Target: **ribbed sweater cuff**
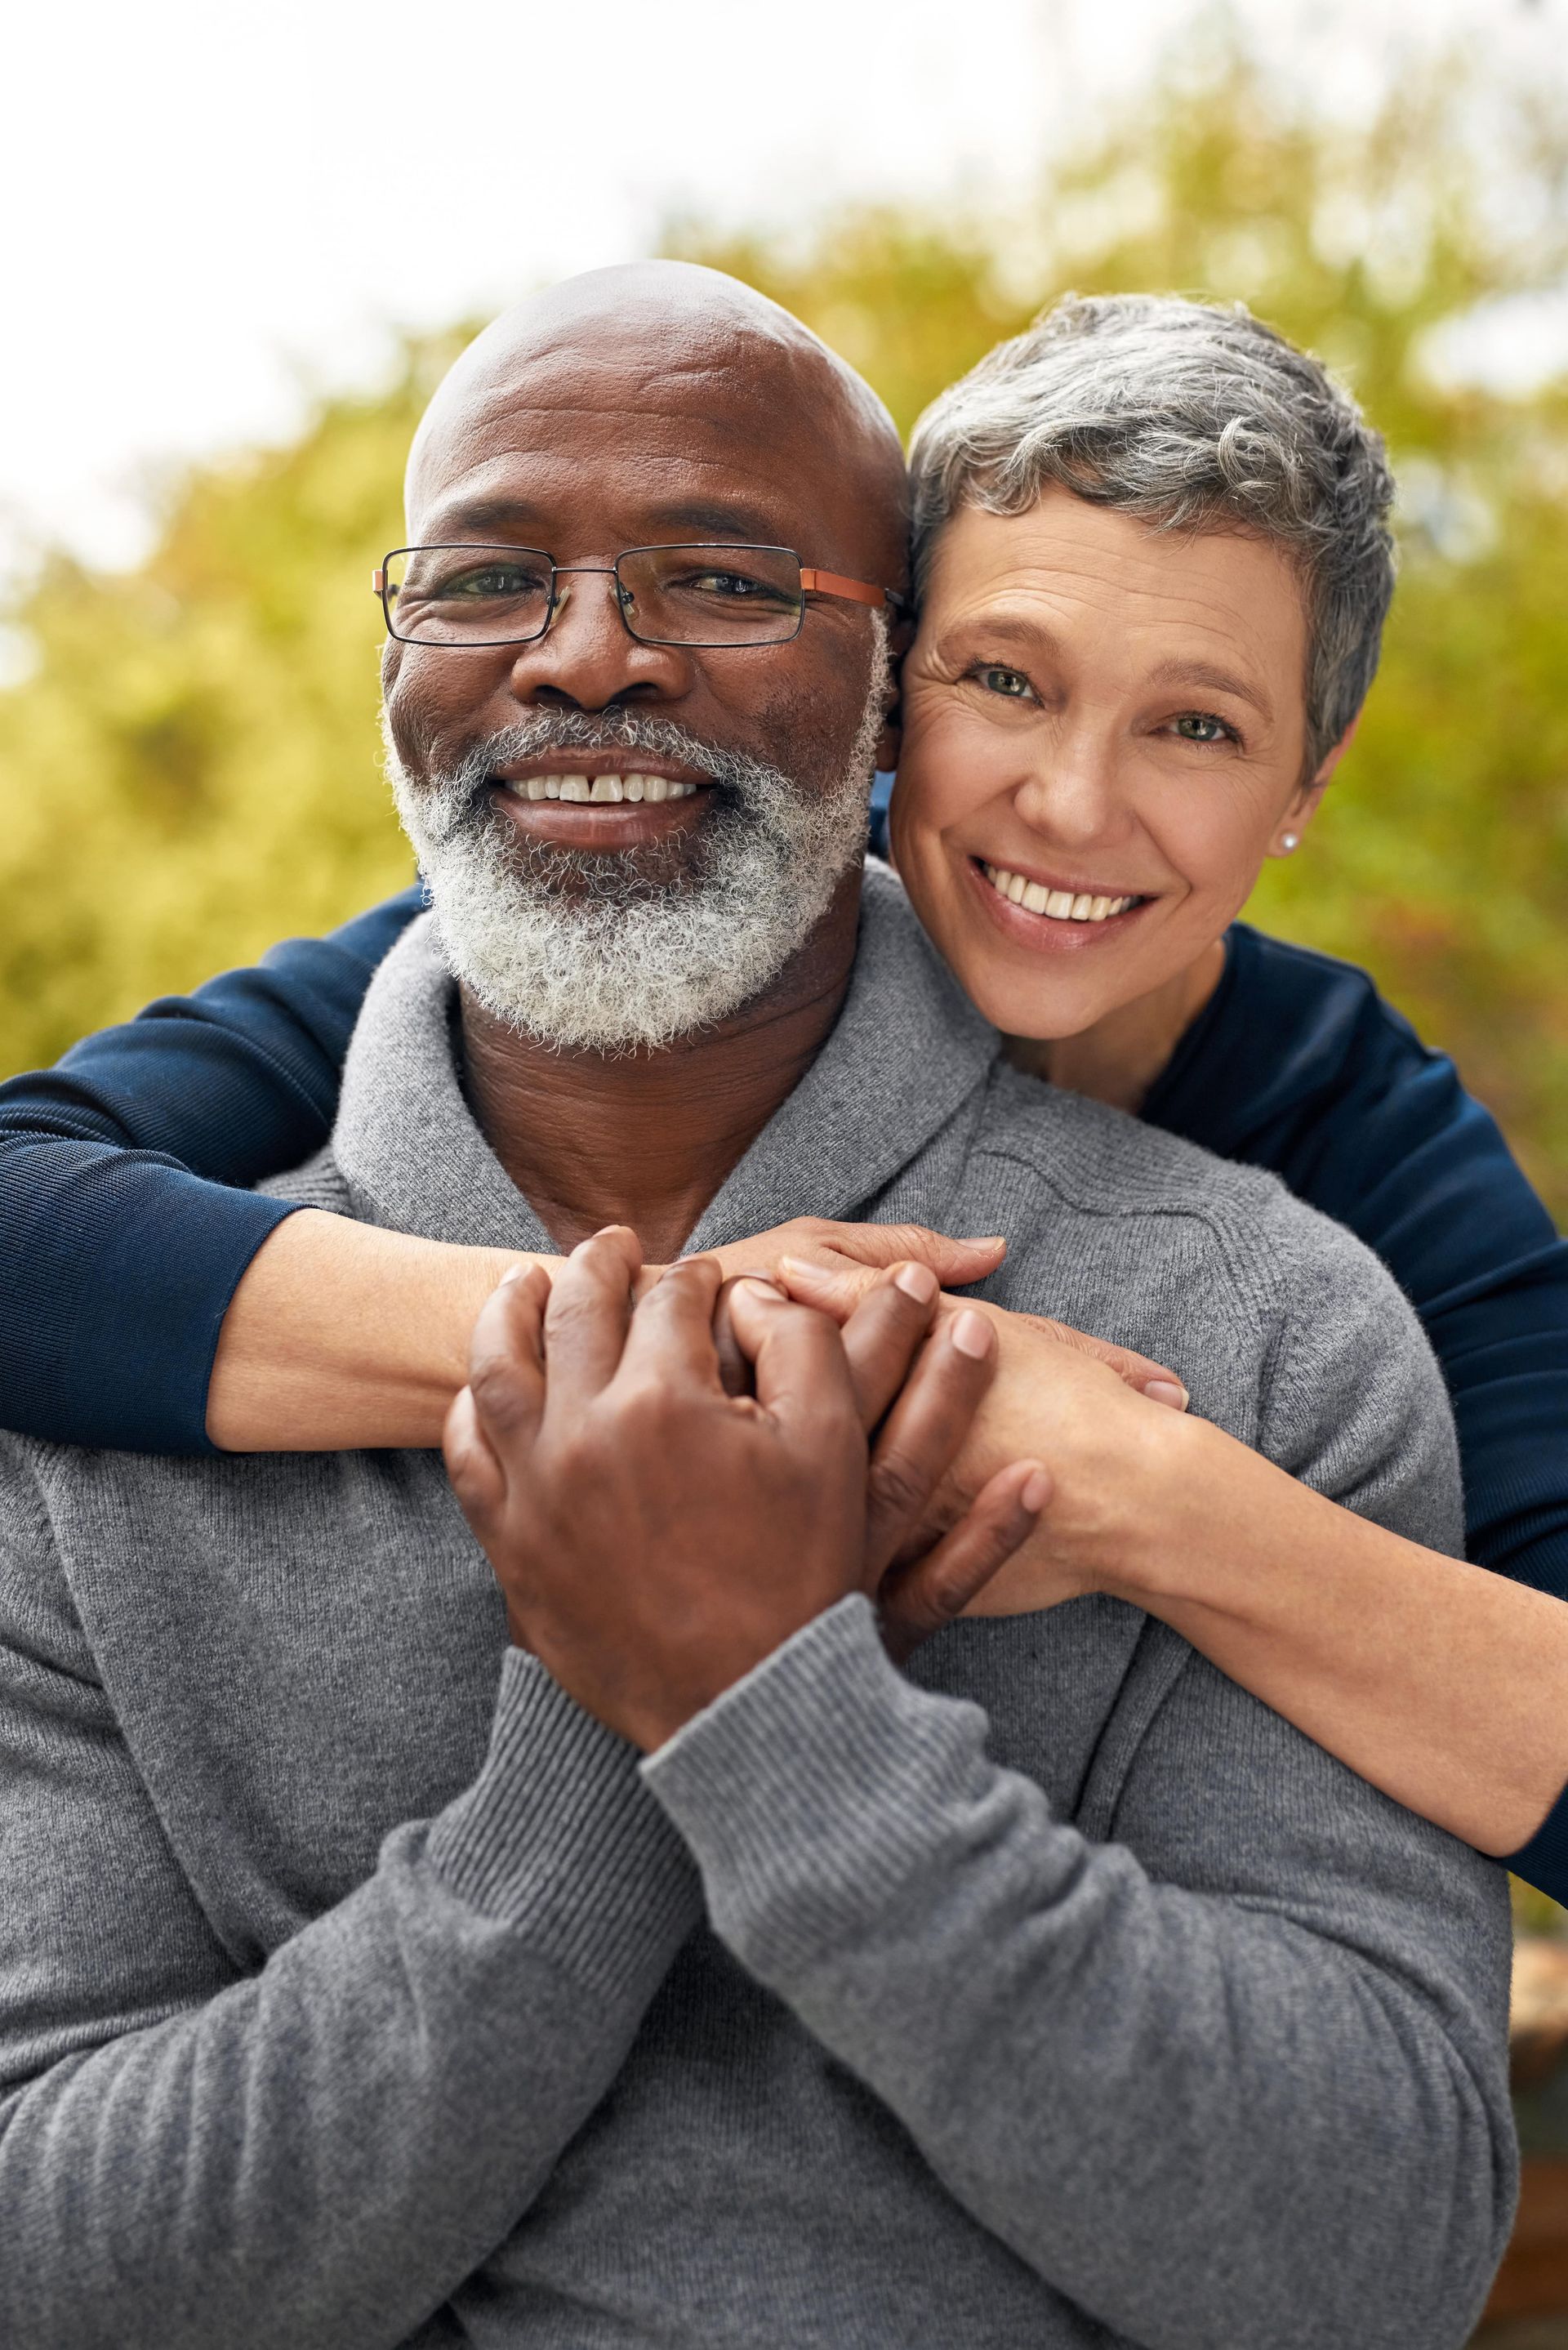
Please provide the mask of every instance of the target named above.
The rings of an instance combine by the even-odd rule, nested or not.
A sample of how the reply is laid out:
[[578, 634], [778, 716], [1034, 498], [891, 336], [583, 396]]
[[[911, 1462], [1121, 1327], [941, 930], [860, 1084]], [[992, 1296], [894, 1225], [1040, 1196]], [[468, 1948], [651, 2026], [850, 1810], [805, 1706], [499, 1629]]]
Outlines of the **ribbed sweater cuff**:
[[505, 1657], [487, 1758], [475, 1782], [431, 1823], [425, 1856], [451, 1891], [480, 1911], [516, 1929], [534, 1949], [606, 1994], [616, 1994], [661, 1973], [701, 1915], [701, 1889], [691, 1859], [639, 1776], [637, 1751], [576, 1705], [534, 1657], [512, 1648]]
[[972, 1704], [921, 1692], [898, 1673], [885, 1652], [868, 1602], [855, 1596], [815, 1619], [643, 1762], [640, 1773], [699, 1863], [715, 1929], [767, 1977], [785, 1977], [880, 1919], [923, 1877], [953, 1821], [981, 1792], [990, 1771], [984, 1757], [985, 1716]]

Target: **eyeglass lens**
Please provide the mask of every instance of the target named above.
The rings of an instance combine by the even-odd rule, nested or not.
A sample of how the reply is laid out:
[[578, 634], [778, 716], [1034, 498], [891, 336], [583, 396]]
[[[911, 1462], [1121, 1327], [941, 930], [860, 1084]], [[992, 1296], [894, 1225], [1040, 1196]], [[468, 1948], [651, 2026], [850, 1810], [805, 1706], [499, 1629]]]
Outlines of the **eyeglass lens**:
[[[617, 596], [629, 633], [644, 641], [711, 647], [788, 641], [799, 629], [804, 605], [798, 556], [787, 549], [722, 543], [651, 547], [623, 552], [616, 566]], [[388, 558], [385, 594], [392, 634], [408, 642], [445, 645], [525, 642], [544, 634], [551, 618], [552, 568], [549, 556], [536, 550], [497, 546], [446, 546], [402, 550]]]

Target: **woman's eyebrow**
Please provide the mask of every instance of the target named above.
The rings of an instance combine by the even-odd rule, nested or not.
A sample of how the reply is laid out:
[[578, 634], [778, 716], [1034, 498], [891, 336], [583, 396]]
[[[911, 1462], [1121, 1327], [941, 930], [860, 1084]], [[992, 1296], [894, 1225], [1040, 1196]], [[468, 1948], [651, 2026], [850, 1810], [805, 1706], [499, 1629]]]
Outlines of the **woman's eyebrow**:
[[1246, 702], [1266, 721], [1272, 723], [1274, 710], [1263, 688], [1227, 670], [1203, 663], [1172, 660], [1159, 664], [1149, 675], [1150, 685], [1178, 685], [1222, 693]]

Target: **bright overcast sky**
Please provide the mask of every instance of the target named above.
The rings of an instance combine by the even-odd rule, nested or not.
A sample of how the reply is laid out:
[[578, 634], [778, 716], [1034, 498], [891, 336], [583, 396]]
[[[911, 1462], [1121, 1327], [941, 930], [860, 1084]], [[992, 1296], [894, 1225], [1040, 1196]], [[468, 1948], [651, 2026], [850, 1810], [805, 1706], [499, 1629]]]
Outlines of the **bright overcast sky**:
[[[799, 219], [844, 193], [941, 191], [1018, 181], [1054, 139], [1147, 67], [1199, 0], [88, 0], [14, 13], [5, 36], [6, 126], [0, 162], [8, 365], [0, 382], [0, 572], [28, 541], [62, 537], [99, 560], [129, 559], [140, 545], [139, 484], [169, 461], [289, 431], [308, 385], [373, 378], [389, 325], [431, 325], [490, 308], [538, 280], [647, 251], [675, 208], [725, 221]], [[1351, 99], [1383, 79], [1400, 42], [1468, 26], [1549, 52], [1568, 52], [1568, 0], [1241, 0], [1240, 12], [1299, 67]]]

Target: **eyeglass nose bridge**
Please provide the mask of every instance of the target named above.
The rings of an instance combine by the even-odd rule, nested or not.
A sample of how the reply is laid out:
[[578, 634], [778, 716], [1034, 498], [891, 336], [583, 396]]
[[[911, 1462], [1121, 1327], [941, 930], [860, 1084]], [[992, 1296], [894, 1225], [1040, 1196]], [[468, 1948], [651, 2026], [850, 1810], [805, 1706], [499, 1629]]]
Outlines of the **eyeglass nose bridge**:
[[538, 642], [548, 633], [559, 610], [567, 599], [558, 592], [556, 582], [565, 576], [582, 574], [612, 577], [617, 583], [616, 608], [625, 632], [639, 642], [627, 620], [625, 604], [628, 593], [621, 581], [618, 566], [558, 565], [551, 561], [551, 592], [544, 625], [532, 641]]

